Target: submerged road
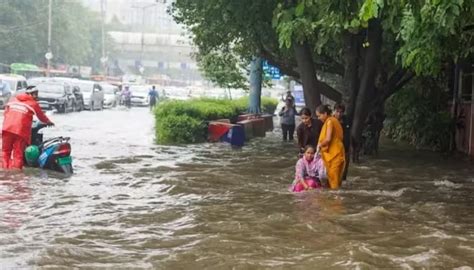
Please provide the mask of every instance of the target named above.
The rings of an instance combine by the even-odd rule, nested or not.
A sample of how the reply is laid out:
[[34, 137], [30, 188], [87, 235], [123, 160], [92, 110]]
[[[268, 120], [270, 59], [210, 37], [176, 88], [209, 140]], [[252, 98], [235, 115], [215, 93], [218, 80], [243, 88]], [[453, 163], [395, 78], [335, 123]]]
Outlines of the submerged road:
[[76, 267], [94, 269], [274, 269], [435, 268], [473, 269], [474, 261], [474, 169], [468, 162], [445, 160], [435, 154], [405, 150], [388, 143], [381, 151], [381, 156], [353, 168], [341, 191], [316, 191], [293, 195], [286, 190], [294, 175], [295, 147], [281, 142], [278, 129], [264, 138], [255, 139], [241, 150], [234, 150], [224, 144], [203, 144], [187, 146], [158, 146], [154, 144], [154, 119], [147, 108], [126, 110], [119, 109], [51, 116], [57, 127], [44, 130], [45, 137], [62, 135], [71, 137], [75, 174], [68, 179], [57, 173], [28, 169], [22, 174], [0, 173], [0, 269], [59, 269]]

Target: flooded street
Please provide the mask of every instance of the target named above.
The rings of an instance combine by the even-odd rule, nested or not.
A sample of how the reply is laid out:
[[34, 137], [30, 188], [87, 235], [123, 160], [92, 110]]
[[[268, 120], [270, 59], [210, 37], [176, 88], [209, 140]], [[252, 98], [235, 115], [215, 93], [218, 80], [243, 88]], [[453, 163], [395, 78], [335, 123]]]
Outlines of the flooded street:
[[28, 169], [22, 174], [10, 174], [2, 171], [0, 179], [0, 269], [60, 269], [74, 267], [98, 269], [299, 269], [442, 268], [472, 269], [474, 265], [474, 167], [470, 163], [444, 159], [435, 154], [396, 149], [391, 143], [382, 150], [380, 156], [353, 168], [341, 191], [316, 191], [293, 195], [287, 189], [292, 180], [296, 161], [294, 146], [280, 141], [279, 129], [267, 134], [266, 138], [254, 139], [242, 150], [234, 150], [224, 144], [205, 144], [186, 146], [158, 146], [154, 144], [154, 119], [147, 108], [128, 110], [119, 109], [51, 116], [57, 127], [44, 130], [45, 138], [59, 135], [70, 136], [75, 174], [69, 178], [50, 172]]

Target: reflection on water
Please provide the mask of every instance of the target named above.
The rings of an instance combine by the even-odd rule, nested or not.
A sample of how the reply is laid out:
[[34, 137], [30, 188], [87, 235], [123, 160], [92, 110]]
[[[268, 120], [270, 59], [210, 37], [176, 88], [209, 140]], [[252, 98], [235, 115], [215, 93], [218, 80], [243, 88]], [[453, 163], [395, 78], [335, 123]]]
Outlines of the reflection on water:
[[8, 206], [4, 208], [0, 208], [0, 228], [5, 226], [5, 229], [12, 229], [14, 230], [18, 228], [22, 225], [24, 219], [28, 212], [25, 208], [27, 200], [31, 199], [31, 190], [28, 186], [28, 180], [22, 172], [6, 172], [2, 171], [0, 175], [0, 203]]
[[234, 150], [223, 144], [206, 144], [183, 147], [153, 145], [153, 119], [146, 108], [140, 109], [93, 112], [53, 116], [58, 128], [46, 130], [46, 137], [56, 135], [71, 135], [76, 174], [68, 179], [54, 173], [27, 170], [23, 176], [2, 174], [0, 186], [0, 265], [4, 268], [58, 267], [160, 269], [243, 269], [266, 268], [287, 269], [344, 268], [460, 268], [474, 265], [474, 218], [472, 214], [474, 184], [473, 169], [469, 163], [446, 160], [433, 154], [396, 149], [392, 145], [384, 148], [380, 157], [352, 168], [351, 175], [341, 191], [320, 190], [297, 194], [288, 193], [287, 188], [294, 173], [295, 155], [293, 146], [281, 143], [277, 131], [263, 139], [255, 139], [244, 149]]

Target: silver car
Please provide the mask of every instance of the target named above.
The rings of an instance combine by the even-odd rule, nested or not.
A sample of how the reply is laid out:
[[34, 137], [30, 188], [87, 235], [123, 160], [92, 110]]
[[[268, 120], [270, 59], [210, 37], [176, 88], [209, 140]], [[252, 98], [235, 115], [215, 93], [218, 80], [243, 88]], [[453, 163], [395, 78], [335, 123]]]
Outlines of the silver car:
[[133, 85], [129, 87], [132, 94], [131, 98], [131, 102], [132, 106], [149, 106], [149, 99], [148, 95], [150, 87], [142, 85]]
[[118, 88], [118, 87], [108, 83], [101, 83], [102, 88], [104, 93], [104, 106], [105, 108], [109, 108], [116, 107], [120, 102], [120, 92]]

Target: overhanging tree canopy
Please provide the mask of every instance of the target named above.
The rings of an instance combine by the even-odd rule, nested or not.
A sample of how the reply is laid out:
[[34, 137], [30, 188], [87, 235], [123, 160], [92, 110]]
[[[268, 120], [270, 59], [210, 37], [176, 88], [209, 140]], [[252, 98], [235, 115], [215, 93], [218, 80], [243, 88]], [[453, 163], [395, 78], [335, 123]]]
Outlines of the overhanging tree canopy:
[[[383, 106], [386, 100], [417, 75], [435, 75], [448, 63], [472, 52], [472, 31], [466, 31], [474, 22], [472, 3], [461, 0], [276, 0], [253, 1], [249, 0], [236, 1], [214, 0], [178, 0], [174, 3], [172, 11], [177, 21], [187, 26], [190, 31], [201, 55], [213, 53], [237, 55], [242, 62], [248, 61], [252, 55], [260, 56], [279, 68], [284, 73], [297, 79], [302, 83], [307, 104], [313, 110], [320, 102], [320, 93], [338, 102], [342, 97], [347, 106], [349, 116], [353, 119], [351, 137], [355, 154], [361, 146], [361, 137], [368, 118], [373, 118], [379, 122], [383, 121]], [[337, 90], [323, 82], [321, 72], [333, 74], [340, 78], [343, 87]]]

